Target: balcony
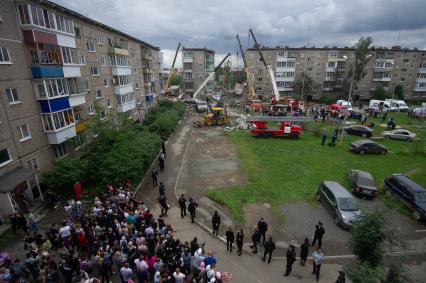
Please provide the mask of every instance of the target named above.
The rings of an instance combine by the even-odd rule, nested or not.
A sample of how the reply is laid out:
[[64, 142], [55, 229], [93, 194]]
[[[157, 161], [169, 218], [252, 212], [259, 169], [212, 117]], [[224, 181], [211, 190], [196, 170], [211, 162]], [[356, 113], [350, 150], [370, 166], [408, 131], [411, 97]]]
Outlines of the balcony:
[[60, 129], [53, 132], [46, 132], [48, 138], [49, 144], [60, 144], [76, 136], [76, 130], [74, 122], [66, 127]]
[[113, 54], [127, 56], [129, 56], [129, 51], [126, 49], [115, 47], [109, 47], [108, 49], [108, 53]]
[[131, 66], [111, 66], [112, 75], [114, 76], [118, 76], [131, 75], [132, 73], [132, 71]]
[[31, 44], [42, 43], [47, 44], [58, 45], [58, 43], [56, 35], [51, 33], [30, 29], [32, 30], [25, 30], [23, 31], [24, 39], [25, 42]]
[[184, 57], [183, 60], [184, 63], [192, 63], [193, 62], [193, 58], [191, 57]]
[[59, 98], [47, 100], [39, 100], [39, 103], [41, 110], [42, 113], [50, 113], [59, 111], [70, 108], [70, 105], [68, 97], [59, 97]]
[[133, 92], [133, 84], [128, 84], [126, 85], [122, 85], [114, 86], [114, 93], [118, 95], [120, 95], [128, 93]]
[[153, 58], [151, 54], [143, 54], [143, 59], [148, 60], [152, 60]]
[[82, 93], [73, 94], [69, 96], [69, 103], [71, 107], [72, 107], [84, 104], [86, 103], [85, 94], [88, 92], [80, 92]]
[[383, 77], [379, 78], [373, 78], [373, 81], [389, 82], [391, 81], [391, 77]]
[[80, 66], [66, 66], [65, 64], [62, 68], [63, 72], [63, 77], [70, 78], [77, 77], [81, 77], [81, 71]]
[[117, 104], [117, 112], [122, 113], [123, 113], [136, 108], [136, 102], [137, 101], [133, 100], [123, 104]]
[[212, 56], [207, 56], [206, 59], [206, 63], [214, 63], [214, 57]]

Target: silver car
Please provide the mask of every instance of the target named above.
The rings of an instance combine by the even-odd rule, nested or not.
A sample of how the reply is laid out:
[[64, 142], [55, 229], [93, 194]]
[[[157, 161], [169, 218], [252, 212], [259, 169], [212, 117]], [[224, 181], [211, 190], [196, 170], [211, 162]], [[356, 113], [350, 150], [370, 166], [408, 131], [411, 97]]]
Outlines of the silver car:
[[395, 129], [397, 130], [388, 131], [384, 131], [383, 134], [384, 137], [387, 138], [398, 140], [412, 141], [416, 138], [416, 134], [404, 129]]

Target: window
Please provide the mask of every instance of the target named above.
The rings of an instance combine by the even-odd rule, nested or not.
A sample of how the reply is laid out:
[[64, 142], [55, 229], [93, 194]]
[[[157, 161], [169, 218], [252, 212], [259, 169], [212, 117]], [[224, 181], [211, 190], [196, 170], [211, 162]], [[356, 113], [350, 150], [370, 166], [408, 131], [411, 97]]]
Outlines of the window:
[[9, 104], [13, 104], [20, 103], [18, 93], [17, 95], [17, 90], [14, 88], [10, 88], [5, 90], [6, 92], [7, 97], [9, 102]]
[[52, 131], [59, 130], [63, 128], [71, 125], [74, 124], [74, 118], [73, 113], [71, 109], [66, 109], [68, 110], [63, 110], [58, 112], [47, 114], [42, 114], [42, 119], [45, 131], [50, 132], [48, 131]]
[[0, 64], [11, 64], [10, 56], [9, 53], [9, 49], [5, 47], [0, 47]]
[[107, 118], [106, 113], [106, 111], [104, 110], [100, 111], [99, 110], [100, 119], [104, 120], [105, 119]]
[[96, 52], [96, 48], [94, 43], [91, 41], [87, 41], [86, 43], [88, 51], [91, 52]]
[[102, 92], [99, 88], [97, 91], [96, 89], [96, 99], [100, 99], [104, 96], [102, 96]]
[[193, 76], [192, 72], [184, 72], [184, 78], [187, 79], [192, 79], [193, 77]]
[[80, 62], [80, 60], [78, 56], [77, 50], [73, 48], [65, 47], [62, 46], [60, 47], [63, 61], [64, 64], [79, 64]]
[[56, 15], [56, 17], [57, 29], [64, 32], [72, 34], [74, 34], [74, 28], [72, 20], [61, 15]]
[[76, 38], [80, 39], [81, 37], [81, 33], [80, 28], [74, 27], [74, 33], [76, 37]]
[[139, 89], [139, 85], [137, 81], [135, 84], [135, 89]]
[[405, 63], [409, 62], [409, 58], [404, 58], [403, 62]]
[[93, 107], [94, 106], [90, 105], [89, 104], [88, 109], [89, 114], [93, 115], [94, 114]]
[[100, 45], [103, 45], [102, 40], [102, 36], [100, 34], [96, 34], [97, 39], [97, 43]]
[[53, 145], [53, 147], [55, 154], [56, 158], [59, 159], [64, 157], [67, 156], [67, 152], [66, 148], [65, 143], [60, 143], [62, 144]]
[[121, 75], [119, 76], [113, 76], [113, 82], [114, 86], [116, 86], [127, 85], [132, 84], [133, 80], [131, 75]]
[[74, 138], [75, 146], [75, 150], [76, 150], [84, 145], [84, 137], [82, 133], [77, 134]]
[[0, 167], [1, 167], [13, 161], [12, 157], [8, 148], [5, 148], [0, 150]]
[[19, 132], [21, 137], [20, 140], [22, 142], [26, 140], [31, 139], [31, 136], [27, 125], [25, 124], [18, 126], [18, 132]]
[[335, 62], [328, 62], [328, 67], [330, 68], [334, 68], [335, 66]]
[[113, 66], [129, 66], [130, 64], [130, 60], [127, 56], [119, 55], [110, 55], [110, 65]]
[[111, 47], [113, 46], [113, 39], [112, 38], [108, 38], [107, 40], [108, 42], [108, 46]]
[[109, 98], [107, 101], [107, 107], [110, 108], [112, 107], [111, 102], [111, 101]]
[[104, 81], [104, 85], [105, 87], [109, 87], [108, 82], [108, 81], [106, 78]]
[[259, 80], [259, 82], [263, 80], [263, 78], [262, 77], [258, 77], [257, 80], [258, 82]]
[[98, 76], [100, 75], [99, 71], [99, 67], [93, 66], [91, 68], [91, 72], [92, 76]]
[[402, 68], [401, 70], [402, 72], [406, 72], [408, 70], [406, 68]]
[[39, 168], [37, 158], [33, 158], [27, 161], [27, 167], [30, 168], [35, 169], [33, 170], [38, 170]]
[[28, 10], [28, 6], [26, 5], [18, 5], [18, 9], [19, 17], [21, 24], [29, 24], [31, 23]]
[[81, 65], [85, 65], [85, 56], [83, 54], [79, 54], [79, 62]]
[[320, 77], [320, 73], [316, 73], [316, 77]]
[[104, 56], [101, 56], [100, 59], [101, 65], [104, 66], [106, 65], [106, 61]]

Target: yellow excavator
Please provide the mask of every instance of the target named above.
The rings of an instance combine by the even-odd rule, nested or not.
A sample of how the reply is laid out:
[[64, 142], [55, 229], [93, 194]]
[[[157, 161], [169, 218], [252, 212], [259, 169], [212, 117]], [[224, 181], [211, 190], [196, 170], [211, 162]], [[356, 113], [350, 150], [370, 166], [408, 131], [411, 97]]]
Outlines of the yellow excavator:
[[228, 119], [226, 107], [213, 107], [210, 112], [201, 118], [196, 124], [196, 126], [200, 127], [207, 126], [219, 126], [226, 125], [228, 121]]

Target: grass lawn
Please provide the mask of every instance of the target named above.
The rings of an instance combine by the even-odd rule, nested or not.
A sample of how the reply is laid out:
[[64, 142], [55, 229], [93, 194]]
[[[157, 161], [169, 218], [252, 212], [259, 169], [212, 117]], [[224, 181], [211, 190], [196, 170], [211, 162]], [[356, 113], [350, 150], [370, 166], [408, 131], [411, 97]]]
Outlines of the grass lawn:
[[[230, 209], [235, 220], [241, 223], [244, 222], [243, 205], [249, 203], [271, 203], [275, 214], [279, 212], [279, 206], [283, 203], [302, 200], [314, 203], [314, 194], [321, 180], [334, 180], [349, 188], [345, 175], [350, 168], [365, 170], [371, 173], [375, 177], [377, 188], [382, 188], [384, 178], [393, 173], [409, 173], [411, 177], [426, 187], [426, 129], [413, 128], [417, 125], [426, 126], [425, 122], [410, 122], [404, 113], [394, 113], [388, 117], [394, 116], [397, 124], [415, 132], [421, 140], [413, 143], [393, 140], [384, 140], [378, 142], [388, 147], [390, 151], [387, 155], [360, 155], [352, 153], [348, 150], [348, 143], [363, 138], [355, 136], [344, 135], [343, 143], [339, 145], [339, 138], [336, 148], [320, 145], [321, 137], [316, 135], [314, 129], [322, 126], [322, 122], [312, 122], [306, 125], [307, 129], [299, 140], [291, 140], [286, 138], [264, 139], [253, 138], [248, 131], [227, 132], [228, 136], [237, 147], [239, 156], [243, 162], [244, 169], [249, 179], [249, 184], [243, 187], [225, 188], [215, 189], [207, 192], [207, 196], [220, 203], [225, 205]], [[404, 213], [409, 213], [407, 209], [398, 202], [379, 191], [379, 198]], [[379, 136], [384, 129], [379, 127], [379, 119], [374, 119], [376, 125], [374, 134]], [[331, 126], [325, 126], [328, 132], [329, 140], [335, 127]]]

